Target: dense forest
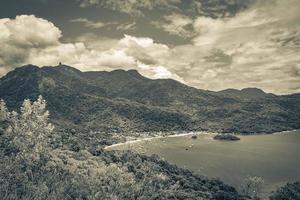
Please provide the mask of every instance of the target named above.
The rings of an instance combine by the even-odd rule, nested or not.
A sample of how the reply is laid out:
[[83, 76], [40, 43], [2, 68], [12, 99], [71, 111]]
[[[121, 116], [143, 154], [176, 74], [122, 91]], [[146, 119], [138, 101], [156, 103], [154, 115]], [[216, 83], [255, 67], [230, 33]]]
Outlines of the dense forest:
[[0, 79], [0, 98], [4, 99], [10, 109], [17, 110], [25, 99], [35, 100], [41, 93], [48, 103], [47, 109], [51, 112], [50, 121], [59, 129], [66, 132], [74, 129], [85, 134], [91, 131], [104, 133], [157, 132], [162, 131], [166, 132], [175, 131], [203, 131], [250, 134], [257, 133], [269, 133], [300, 128], [300, 94], [285, 95], [281, 96], [266, 93], [256, 88], [248, 88], [241, 90], [228, 90], [216, 92], [193, 88], [171, 79], [160, 79], [154, 80], [146, 78], [134, 70], [117, 70], [109, 72], [104, 71], [84, 72], [69, 66], [61, 65], [54, 67], [40, 67], [28, 65], [13, 70]]
[[6, 107], [5, 102], [1, 100], [0, 109], [1, 130], [0, 173], [0, 196], [4, 199], [229, 199], [245, 199], [232, 187], [224, 184], [218, 180], [212, 180], [196, 175], [189, 171], [181, 169], [162, 160], [155, 156], [149, 157], [128, 152], [105, 152], [101, 150], [88, 151], [84, 149], [71, 150], [64, 146], [60, 146], [59, 142], [61, 136], [56, 134], [54, 126], [48, 122], [49, 114], [45, 109], [46, 104], [41, 96], [32, 104], [28, 99], [24, 101], [19, 113], [14, 111], [10, 112]]
[[[79, 148], [72, 148], [75, 144], [66, 145], [61, 143], [62, 136], [60, 132], [56, 132], [54, 127], [49, 121], [49, 113], [46, 109], [46, 102], [41, 96], [34, 102], [25, 99], [19, 112], [8, 110], [4, 101], [0, 102], [0, 169], [0, 196], [4, 199], [83, 199], [91, 200], [98, 199], [190, 199], [240, 200], [245, 199], [259, 199], [256, 191], [262, 181], [258, 178], [249, 178], [244, 184], [244, 188], [240, 193], [234, 188], [223, 183], [219, 180], [206, 178], [195, 174], [188, 170], [179, 168], [155, 156], [140, 155], [129, 151], [125, 152], [112, 151], [108, 152], [99, 149], [83, 147]], [[288, 195], [292, 198], [299, 195], [299, 184], [285, 186], [272, 195], [271, 199], [277, 200]], [[67, 142], [72, 143], [72, 138]]]

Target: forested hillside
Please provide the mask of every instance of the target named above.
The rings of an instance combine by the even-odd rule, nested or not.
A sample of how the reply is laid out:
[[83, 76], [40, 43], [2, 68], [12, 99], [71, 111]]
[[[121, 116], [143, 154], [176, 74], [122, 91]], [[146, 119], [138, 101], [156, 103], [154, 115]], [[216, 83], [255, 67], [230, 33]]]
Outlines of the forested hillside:
[[82, 72], [74, 68], [63, 65], [55, 67], [40, 67], [29, 65], [16, 69], [0, 79], [0, 97], [6, 101], [9, 108], [17, 109], [25, 98], [34, 100], [41, 94], [48, 102], [48, 108], [51, 112], [50, 120], [60, 129], [73, 129], [83, 131], [122, 132], [135, 131], [141, 132], [150, 131], [182, 131], [203, 130], [224, 132], [251, 133], [259, 133], [264, 132], [268, 133], [285, 130], [296, 129], [300, 127], [300, 94], [281, 96], [265, 93], [261, 90], [254, 88], [250, 88], [239, 91], [233, 89], [217, 92], [207, 91], [190, 87], [170, 79], [152, 80], [144, 77], [134, 70], [117, 70], [110, 72]]
[[49, 113], [45, 108], [46, 103], [41, 96], [34, 102], [25, 99], [19, 112], [11, 111], [7, 109], [4, 101], [0, 101], [0, 195], [2, 199], [23, 200], [35, 199], [40, 200], [60, 199], [115, 200], [138, 199], [195, 199], [236, 200], [245, 199], [232, 187], [224, 184], [218, 180], [213, 180], [194, 174], [187, 170], [181, 169], [162, 160], [156, 156], [149, 157], [128, 152], [105, 152], [98, 150], [79, 149], [75, 151], [65, 146], [61, 146], [61, 135], [56, 131], [54, 126], [48, 121]]

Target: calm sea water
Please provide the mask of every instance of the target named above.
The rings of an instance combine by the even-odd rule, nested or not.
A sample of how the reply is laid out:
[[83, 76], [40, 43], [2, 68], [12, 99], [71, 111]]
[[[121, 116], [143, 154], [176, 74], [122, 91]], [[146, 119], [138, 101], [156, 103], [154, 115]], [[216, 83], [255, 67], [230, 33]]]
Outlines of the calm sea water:
[[127, 144], [115, 147], [112, 149], [123, 150], [133, 150], [141, 153], [152, 154], [156, 154], [168, 161], [181, 167], [187, 168], [199, 174], [215, 178], [219, 178], [225, 182], [238, 188], [243, 179], [248, 176], [261, 176], [265, 181], [263, 192], [263, 196], [268, 195], [273, 190], [287, 182], [300, 180], [300, 131], [292, 131], [284, 133], [269, 135], [245, 136], [240, 136], [241, 141], [219, 141], [213, 140], [211, 135], [201, 135], [195, 140], [189, 136], [168, 138], [158, 138], [147, 141], [143, 141], [132, 144]]

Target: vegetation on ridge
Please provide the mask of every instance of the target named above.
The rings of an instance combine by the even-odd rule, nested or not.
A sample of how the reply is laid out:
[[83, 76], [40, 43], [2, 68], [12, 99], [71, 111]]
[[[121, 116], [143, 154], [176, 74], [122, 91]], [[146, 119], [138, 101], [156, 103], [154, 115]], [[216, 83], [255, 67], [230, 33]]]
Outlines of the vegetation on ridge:
[[105, 132], [119, 132], [184, 131], [197, 131], [230, 132], [249, 134], [254, 133], [267, 133], [300, 128], [300, 96], [296, 94], [292, 95], [280, 96], [265, 93], [257, 89], [247, 89], [240, 91], [230, 91], [212, 92], [189, 87], [173, 80], [151, 80], [140, 75], [137, 71], [131, 70], [127, 71], [119, 70], [108, 72], [82, 72], [74, 68], [62, 65], [57, 67], [46, 67], [40, 68], [30, 65], [16, 69], [0, 79], [0, 97], [5, 100], [9, 108], [18, 109], [24, 98], [35, 100], [41, 93], [48, 102], [48, 108], [51, 112], [51, 122], [64, 131], [74, 129], [78, 132], [100, 131]]

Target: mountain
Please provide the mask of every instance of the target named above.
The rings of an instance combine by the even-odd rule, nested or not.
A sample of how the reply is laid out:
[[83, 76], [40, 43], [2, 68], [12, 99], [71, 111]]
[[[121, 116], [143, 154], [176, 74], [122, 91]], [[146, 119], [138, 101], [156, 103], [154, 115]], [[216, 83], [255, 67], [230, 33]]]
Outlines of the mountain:
[[94, 72], [82, 72], [69, 66], [61, 65], [54, 67], [50, 66], [41, 68], [31, 65], [27, 65], [16, 69], [0, 79], [0, 98], [4, 99], [9, 107], [13, 109], [17, 109], [25, 98], [35, 100], [40, 93], [47, 100], [52, 122], [61, 129], [95, 130], [109, 132], [137, 131], [141, 132], [148, 131], [182, 131], [203, 130], [224, 132], [257, 133], [265, 132], [267, 133], [300, 128], [300, 94], [280, 96], [264, 93], [261, 89], [249, 88], [241, 90], [230, 89], [218, 92], [207, 91], [190, 87], [171, 79], [161, 79], [153, 80], [142, 76], [135, 70], [117, 70], [109, 72], [102, 71]]
[[270, 94], [265, 93], [263, 90], [256, 88], [245, 88], [241, 90], [233, 89], [228, 89], [220, 91], [218, 92], [221, 94], [227, 95], [228, 96], [244, 98], [261, 98], [269, 96], [273, 96], [275, 95], [268, 93]]

